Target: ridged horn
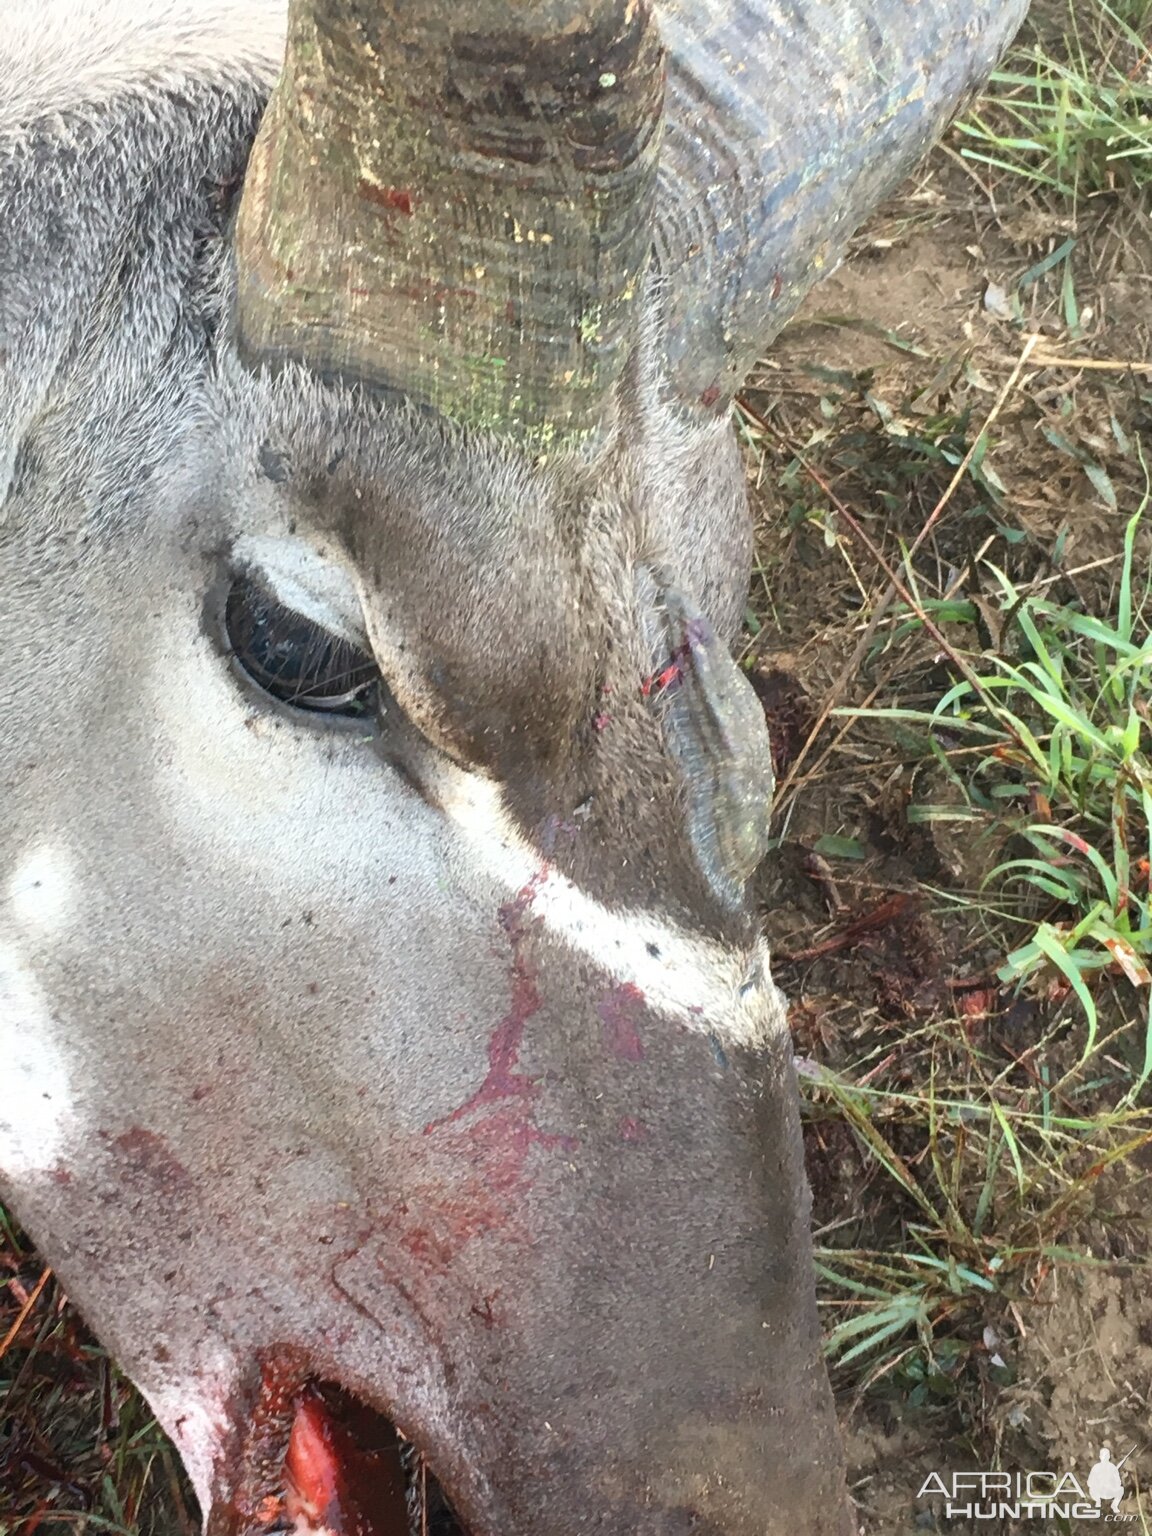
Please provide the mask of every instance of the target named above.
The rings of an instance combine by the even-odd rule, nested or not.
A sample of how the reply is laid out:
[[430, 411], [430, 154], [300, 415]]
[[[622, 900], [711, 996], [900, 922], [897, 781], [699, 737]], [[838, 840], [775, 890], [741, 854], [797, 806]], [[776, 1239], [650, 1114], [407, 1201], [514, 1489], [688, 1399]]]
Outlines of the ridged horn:
[[651, 246], [663, 99], [663, 53], [647, 0], [291, 0], [285, 68], [265, 114], [251, 157], [237, 221], [237, 341], [248, 364], [296, 359], [319, 373], [398, 392], [457, 421], [505, 433], [537, 449], [580, 442], [594, 435], [628, 353], [630, 320]]
[[764, 348], [789, 319], [812, 284], [837, 262], [854, 230], [913, 167], [963, 104], [985, 81], [1024, 17], [1028, 0], [659, 0], [669, 71], [657, 236], [665, 285], [669, 364], [677, 393], [686, 404], [723, 410]]

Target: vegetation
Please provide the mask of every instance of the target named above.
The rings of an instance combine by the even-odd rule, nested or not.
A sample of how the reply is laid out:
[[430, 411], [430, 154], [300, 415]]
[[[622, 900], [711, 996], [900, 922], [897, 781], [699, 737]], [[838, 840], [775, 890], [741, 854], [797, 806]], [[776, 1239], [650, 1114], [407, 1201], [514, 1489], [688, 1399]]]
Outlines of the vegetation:
[[1021, 178], [1032, 190], [1044, 190], [1072, 203], [1097, 193], [1146, 188], [1152, 184], [1152, 70], [1149, 58], [1152, 12], [1149, 0], [1118, 0], [1114, 7], [1101, 0], [1088, 4], [1068, 0], [1058, 29], [1050, 27], [1019, 45], [992, 80], [986, 97], [957, 127], [962, 154], [977, 163]]
[[[1067, 9], [1041, 10], [919, 185], [907, 188], [858, 241], [855, 267], [750, 382], [740, 419], [768, 508], [745, 662], [764, 693], [780, 757], [776, 856], [792, 869], [764, 891], [778, 975], [790, 997], [805, 1104], [828, 1356], [850, 1412], [880, 1425], [892, 1405], [907, 1435], [919, 1423], [931, 1466], [942, 1438], [981, 1466], [1041, 1465], [1058, 1435], [1056, 1378], [1033, 1339], [1069, 1282], [1103, 1286], [1116, 1275], [1144, 1338], [1152, 1305], [1142, 1221], [1152, 1132], [1152, 637], [1148, 440], [1152, 427], [1152, 340], [1144, 316], [1152, 280], [1152, 6], [1069, 0]], [[901, 246], [948, 252], [948, 230], [975, 268], [965, 308], [946, 291], [913, 305], [875, 290]], [[870, 1530], [907, 1529], [907, 1473], [896, 1516], [858, 1487]], [[807, 583], [814, 591], [799, 614], [783, 604]], [[1113, 1411], [1110, 1432], [1147, 1420]]]

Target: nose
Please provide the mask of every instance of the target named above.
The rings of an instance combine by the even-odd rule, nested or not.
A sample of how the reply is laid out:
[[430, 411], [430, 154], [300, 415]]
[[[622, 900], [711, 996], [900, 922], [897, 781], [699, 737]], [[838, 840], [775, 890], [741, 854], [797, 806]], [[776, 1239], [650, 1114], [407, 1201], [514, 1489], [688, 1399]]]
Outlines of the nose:
[[[470, 1157], [490, 1158], [503, 1137], [518, 1173], [503, 1192], [517, 1207], [514, 1221], [473, 1241], [459, 1255], [458, 1279], [488, 1298], [488, 1313], [462, 1327], [461, 1307], [437, 1291], [435, 1333], [467, 1354], [457, 1360], [458, 1434], [429, 1454], [473, 1536], [576, 1536], [589, 1531], [629, 1532], [637, 1536], [844, 1536], [853, 1529], [814, 1296], [807, 1193], [790, 1044], [779, 1023], [769, 982], [767, 1038], [750, 1045], [671, 1021], [632, 993], [605, 1008], [603, 995], [554, 1016], [542, 1001], [500, 1100], [474, 1100], [453, 1133], [477, 1115]], [[574, 997], [575, 992], [538, 956], [542, 995]], [[505, 1163], [497, 1161], [486, 1184], [495, 1189]]]

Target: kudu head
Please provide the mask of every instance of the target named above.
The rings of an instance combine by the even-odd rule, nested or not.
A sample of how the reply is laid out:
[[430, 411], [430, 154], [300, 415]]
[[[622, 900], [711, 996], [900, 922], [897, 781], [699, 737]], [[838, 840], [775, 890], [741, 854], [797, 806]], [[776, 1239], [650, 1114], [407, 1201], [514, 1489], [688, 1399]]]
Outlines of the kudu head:
[[1013, 31], [1019, 4], [738, 0], [292, 0], [285, 67], [251, 146], [278, 42], [259, 7], [185, 6], [151, 24], [110, 3], [84, 16], [114, 39], [20, 114], [20, 88], [48, 26], [36, 11], [0, 69], [0, 432], [0, 782], [0, 1165], [7, 1194], [93, 1325], [148, 1397], [191, 1471], [210, 1536], [288, 1529], [388, 1532], [404, 1499], [349, 1404], [388, 1419], [415, 1445], [473, 1536], [839, 1533], [850, 1523], [814, 1305], [806, 1196], [787, 1031], [746, 889], [764, 847], [772, 777], [762, 715], [727, 651], [741, 612], [750, 550], [742, 471], [725, 413], [745, 370], [872, 204], [903, 174]]

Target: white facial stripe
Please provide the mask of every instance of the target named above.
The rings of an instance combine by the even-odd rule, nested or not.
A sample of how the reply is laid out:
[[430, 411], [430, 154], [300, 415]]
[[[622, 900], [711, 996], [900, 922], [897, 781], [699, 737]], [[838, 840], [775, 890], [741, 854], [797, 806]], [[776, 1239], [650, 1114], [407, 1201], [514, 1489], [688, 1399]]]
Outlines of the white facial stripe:
[[747, 954], [687, 932], [673, 922], [642, 911], [614, 912], [570, 881], [519, 835], [506, 813], [497, 786], [476, 776], [454, 773], [438, 789], [440, 801], [469, 840], [488, 872], [512, 894], [525, 891], [529, 898], [528, 911], [540, 918], [548, 929], [609, 973], [618, 982], [638, 987], [649, 1006], [694, 1030], [715, 1035], [721, 1043], [755, 1046], [787, 1027], [784, 1005], [770, 978], [768, 948], [762, 939]]
[[632, 984], [641, 991], [650, 1007], [693, 1028], [732, 1044], [757, 1045], [784, 1025], [783, 1010], [769, 976], [767, 947], [761, 939], [747, 955], [686, 932], [673, 923], [640, 911], [621, 913], [611, 911], [553, 869], [549, 870], [536, 892], [531, 909], [542, 917], [547, 927], [605, 968], [619, 982]]
[[71, 1112], [72, 1098], [69, 1079], [61, 1054], [53, 1041], [51, 1013], [40, 989], [7, 946], [0, 945], [0, 1092], [0, 1166], [11, 1179], [53, 1167], [60, 1159]]
[[[229, 704], [230, 682], [199, 647], [190, 654], [157, 655], [157, 685], [153, 709], [166, 760], [174, 771], [170, 798], [195, 847], [209, 837], [274, 870], [277, 888], [319, 897], [332, 881], [343, 887], [362, 858], [364, 878], [370, 888], [386, 843], [392, 871], [404, 869], [417, 888], [440, 878], [440, 858], [452, 859], [453, 842], [463, 855], [452, 872], [461, 891], [480, 901], [492, 882], [511, 898], [524, 891], [531, 910], [555, 935], [618, 982], [639, 988], [650, 1007], [685, 1026], [732, 1044], [755, 1045], [787, 1028], [782, 1001], [769, 977], [767, 948], [761, 941], [742, 951], [705, 938], [646, 911], [613, 911], [552, 867], [543, 853], [522, 838], [505, 811], [499, 787], [442, 761], [429, 788], [462, 837], [437, 837], [434, 822], [407, 792], [381, 793], [389, 778], [377, 763], [348, 782], [345, 800], [333, 796], [332, 759], [315, 752], [316, 738], [295, 742], [292, 727], [257, 710], [243, 712]], [[344, 831], [359, 818], [376, 827], [376, 841], [362, 839], [351, 849]], [[283, 824], [299, 825], [299, 860], [284, 862]], [[267, 543], [283, 548], [286, 541], [252, 539], [239, 546], [265, 562]], [[216, 721], [212, 732], [189, 731], [188, 720]], [[309, 822], [308, 807], [326, 806], [320, 822]], [[268, 749], [276, 751], [276, 773], [268, 773]]]
[[252, 567], [264, 580], [273, 596], [287, 607], [332, 633], [365, 650], [368, 644], [361, 602], [353, 578], [341, 565], [322, 557], [301, 540], [254, 535], [238, 539], [232, 552], [238, 565]]
[[32, 850], [20, 860], [8, 885], [7, 894], [11, 912], [19, 926], [39, 936], [50, 937], [59, 932], [63, 921], [70, 913], [73, 884], [71, 860], [62, 850], [47, 845]]

